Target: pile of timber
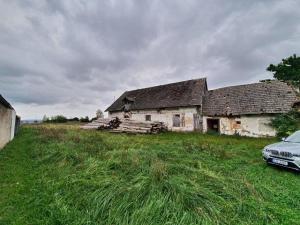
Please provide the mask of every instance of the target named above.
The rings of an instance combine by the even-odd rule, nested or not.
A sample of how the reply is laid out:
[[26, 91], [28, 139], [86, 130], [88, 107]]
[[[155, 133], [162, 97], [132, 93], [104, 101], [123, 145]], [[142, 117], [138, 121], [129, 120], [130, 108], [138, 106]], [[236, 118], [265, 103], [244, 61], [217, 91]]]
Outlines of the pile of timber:
[[148, 134], [146, 133], [153, 134], [168, 130], [164, 123], [160, 122], [144, 121], [139, 121], [128, 119], [124, 119], [120, 120], [117, 116], [116, 118], [109, 119], [109, 118], [103, 119], [105, 118], [98, 119], [81, 127], [83, 129], [92, 129], [105, 130], [103, 129], [109, 130], [114, 133], [141, 133]]
[[137, 121], [129, 119], [123, 119], [125, 120], [121, 120], [121, 124], [116, 128], [112, 130], [111, 131], [111, 132], [118, 133], [148, 133], [150, 134], [162, 132], [167, 130], [167, 127], [163, 124], [165, 123], [159, 122], [141, 121]]
[[118, 127], [121, 122], [119, 118], [117, 117], [112, 119], [110, 118], [100, 118], [91, 122], [91, 123], [86, 124], [83, 126], [80, 127], [83, 129], [97, 129], [101, 130], [108, 129], [113, 129]]

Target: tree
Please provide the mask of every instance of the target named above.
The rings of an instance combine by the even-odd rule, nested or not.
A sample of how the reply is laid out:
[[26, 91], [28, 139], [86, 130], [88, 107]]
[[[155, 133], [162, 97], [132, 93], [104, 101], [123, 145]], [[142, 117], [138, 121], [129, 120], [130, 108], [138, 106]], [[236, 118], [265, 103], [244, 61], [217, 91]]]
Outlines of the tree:
[[290, 112], [283, 114], [279, 114], [274, 117], [271, 122], [271, 126], [272, 126], [276, 129], [277, 133], [277, 136], [282, 137], [286, 137], [300, 128], [300, 112], [299, 112], [296, 110], [291, 110]]
[[[294, 55], [282, 60], [283, 61], [276, 65], [270, 64], [267, 70], [273, 73], [275, 79], [283, 81], [293, 85], [299, 89], [300, 85], [300, 57], [297, 57], [295, 53]], [[289, 135], [300, 128], [300, 112], [294, 109], [287, 113], [277, 115], [272, 119], [271, 124], [276, 130], [279, 137], [284, 137]]]
[[103, 113], [99, 108], [96, 112], [96, 117], [97, 119], [102, 118], [104, 118], [104, 114]]
[[54, 123], [65, 123], [69, 120], [64, 116], [62, 115], [59, 115], [51, 117], [51, 122]]
[[280, 80], [290, 82], [294, 85], [298, 87], [300, 86], [300, 57], [297, 57], [295, 53], [294, 55], [282, 60], [282, 62], [281, 62], [277, 65], [270, 64], [268, 68], [267, 67], [267, 71], [273, 72], [274, 76], [277, 80]]
[[43, 122], [48, 122], [49, 120], [49, 118], [45, 115], [44, 114], [42, 121]]
[[75, 118], [68, 119], [68, 121], [75, 122], [75, 121], [78, 122], [79, 120], [79, 118], [77, 117], [73, 117]]
[[84, 118], [80, 118], [80, 122], [87, 122], [85, 123], [89, 122], [89, 117], [87, 116]]

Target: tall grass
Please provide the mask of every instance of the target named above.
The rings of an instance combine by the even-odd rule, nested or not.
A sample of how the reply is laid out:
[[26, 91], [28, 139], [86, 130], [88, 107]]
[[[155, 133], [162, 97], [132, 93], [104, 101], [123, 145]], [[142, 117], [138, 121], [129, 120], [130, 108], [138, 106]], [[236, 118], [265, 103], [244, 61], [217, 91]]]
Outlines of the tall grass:
[[120, 224], [140, 225], [145, 224], [291, 224], [297, 224], [300, 220], [299, 210], [300, 206], [299, 177], [294, 173], [265, 165], [261, 158], [261, 148], [276, 140], [219, 136], [194, 133], [168, 133], [156, 135], [126, 135], [95, 131], [81, 131], [76, 126], [60, 125], [43, 125], [23, 128], [19, 136], [0, 153], [0, 224]]

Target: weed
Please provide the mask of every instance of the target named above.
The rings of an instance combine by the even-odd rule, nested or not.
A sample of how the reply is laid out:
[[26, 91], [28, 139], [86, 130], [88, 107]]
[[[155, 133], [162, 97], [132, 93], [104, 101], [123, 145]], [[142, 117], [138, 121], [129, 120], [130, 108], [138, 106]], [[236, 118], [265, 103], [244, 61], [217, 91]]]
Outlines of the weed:
[[151, 175], [154, 181], [156, 182], [160, 182], [165, 179], [166, 179], [168, 175], [167, 170], [166, 164], [163, 161], [159, 160], [153, 160], [151, 164]]

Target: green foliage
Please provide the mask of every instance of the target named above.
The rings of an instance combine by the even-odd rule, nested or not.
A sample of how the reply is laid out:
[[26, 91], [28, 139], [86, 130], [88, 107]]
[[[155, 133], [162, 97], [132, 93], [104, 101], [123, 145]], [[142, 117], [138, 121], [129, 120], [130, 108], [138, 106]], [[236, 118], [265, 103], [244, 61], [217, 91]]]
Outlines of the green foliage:
[[282, 62], [277, 65], [270, 64], [267, 70], [273, 72], [274, 74], [274, 78], [279, 79], [277, 80], [289, 81], [293, 84], [297, 86], [299, 86], [300, 84], [300, 57], [297, 57], [295, 53], [294, 55], [282, 60]]
[[87, 115], [84, 119], [83, 116], [81, 119], [80, 117], [80, 122], [85, 122], [86, 123], [90, 122], [89, 117]]
[[56, 115], [58, 116], [52, 116], [50, 119], [44, 116], [43, 121], [43, 122], [48, 123], [64, 123], [68, 122], [68, 120], [65, 116], [61, 115]]
[[300, 112], [296, 111], [297, 110], [293, 110], [289, 112], [289, 113], [277, 115], [274, 119], [272, 119], [271, 124], [276, 130], [277, 132], [277, 136], [282, 137], [286, 137], [288, 136], [300, 128], [299, 126], [300, 124]]
[[[78, 122], [81, 120], [77, 117], [71, 118], [69, 119], [66, 117], [62, 115], [59, 115], [51, 117], [50, 118], [45, 115], [43, 118], [43, 123], [59, 123], [74, 122]], [[89, 122], [88, 117], [86, 118], [82, 118], [83, 122], [85, 122], [85, 121]]]
[[77, 117], [73, 117], [75, 118], [68, 119], [68, 121], [73, 122], [79, 122], [79, 118]]
[[259, 139], [231, 136], [218, 136], [195, 133], [165, 133], [157, 135], [135, 135], [113, 134], [106, 132], [80, 130], [77, 126], [65, 124], [56, 125], [47, 124], [22, 127], [21, 133], [0, 152], [0, 224], [30, 225], [50, 225], [55, 224], [78, 225], [86, 224], [121, 225], [170, 224], [174, 225], [215, 224], [298, 224], [300, 220], [299, 210], [300, 206], [299, 177], [289, 171], [266, 166], [261, 157], [261, 151], [264, 146], [276, 141], [275, 139]]

